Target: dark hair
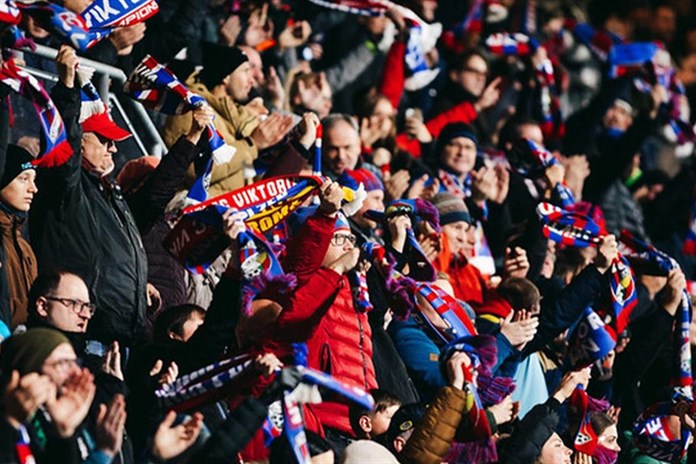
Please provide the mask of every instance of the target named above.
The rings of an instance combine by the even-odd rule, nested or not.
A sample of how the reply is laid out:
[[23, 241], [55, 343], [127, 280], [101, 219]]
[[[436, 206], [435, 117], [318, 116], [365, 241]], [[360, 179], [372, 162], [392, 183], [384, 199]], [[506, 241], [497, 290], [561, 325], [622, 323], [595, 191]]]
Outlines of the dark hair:
[[364, 433], [361, 428], [359, 422], [360, 417], [367, 415], [373, 418], [376, 413], [384, 412], [388, 408], [392, 406], [400, 406], [401, 402], [395, 395], [388, 391], [381, 389], [373, 389], [369, 392], [373, 398], [375, 405], [373, 409], [369, 410], [361, 406], [354, 403], [351, 403], [349, 407], [349, 420], [354, 433], [360, 438], [364, 436]]
[[594, 411], [589, 413], [589, 417], [592, 428], [597, 435], [598, 436], [602, 434], [606, 429], [615, 424], [611, 417], [605, 412], [599, 411]]
[[584, 268], [586, 260], [585, 256], [582, 254], [581, 249], [573, 247], [564, 247], [566, 248], [561, 248], [556, 251], [556, 259], [554, 265], [554, 276], [561, 279], [565, 279], [566, 275], [570, 273], [573, 278], [576, 275]]
[[516, 115], [509, 119], [502, 128], [500, 132], [498, 146], [499, 149], [507, 149], [506, 145], [508, 144], [512, 145], [521, 138], [521, 130], [522, 126], [531, 125], [539, 126], [539, 122], [535, 119], [529, 116]]
[[184, 304], [165, 309], [157, 318], [153, 327], [153, 339], [157, 342], [163, 342], [169, 339], [169, 332], [173, 333], [179, 336], [183, 336], [183, 324], [190, 318], [192, 314], [197, 313], [204, 317], [205, 315], [205, 310], [199, 306], [192, 304]]
[[[284, 434], [273, 441], [270, 448], [269, 464], [284, 464], [295, 461], [294, 454], [286, 437]], [[307, 430], [305, 432], [310, 456], [315, 456], [334, 450], [330, 443], [319, 435], [311, 431]]]
[[472, 48], [454, 57], [452, 61], [451, 69], [457, 71], [462, 71], [467, 68], [468, 62], [472, 57], [477, 56], [481, 58], [486, 64], [488, 67], [488, 60], [482, 51], [476, 48]]
[[497, 288], [498, 293], [509, 302], [514, 310], [520, 310], [525, 309], [530, 310], [534, 305], [538, 305], [540, 298], [540, 294], [539, 290], [533, 282], [526, 278], [513, 277], [503, 280]]
[[63, 268], [56, 267], [48, 269], [40, 273], [34, 281], [29, 291], [27, 299], [28, 322], [39, 322], [41, 318], [36, 311], [36, 302], [41, 297], [54, 293], [58, 287], [63, 276], [66, 275], [73, 275], [85, 281], [80, 275]]

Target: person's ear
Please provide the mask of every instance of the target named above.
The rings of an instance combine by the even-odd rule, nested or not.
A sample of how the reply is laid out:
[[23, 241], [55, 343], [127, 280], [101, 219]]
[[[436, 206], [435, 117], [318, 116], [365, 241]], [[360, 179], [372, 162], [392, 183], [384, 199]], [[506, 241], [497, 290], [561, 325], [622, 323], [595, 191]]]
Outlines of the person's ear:
[[370, 433], [372, 430], [372, 426], [371, 419], [366, 415], [364, 415], [360, 417], [358, 422], [361, 429], [366, 433]]
[[35, 305], [36, 309], [36, 313], [41, 317], [43, 318], [47, 318], [48, 317], [47, 304], [47, 300], [43, 297], [39, 297], [36, 302]]
[[398, 436], [393, 440], [393, 444], [394, 450], [398, 453], [400, 453], [403, 449], [406, 443], [406, 441], [402, 436]]

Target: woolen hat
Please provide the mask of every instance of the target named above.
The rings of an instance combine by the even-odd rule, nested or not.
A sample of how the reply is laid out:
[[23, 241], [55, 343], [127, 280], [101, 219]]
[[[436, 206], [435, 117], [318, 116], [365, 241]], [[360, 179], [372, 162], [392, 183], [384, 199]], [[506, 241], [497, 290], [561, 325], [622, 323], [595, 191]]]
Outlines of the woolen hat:
[[4, 170], [2, 178], [0, 181], [0, 190], [5, 188], [8, 185], [22, 172], [29, 169], [36, 169], [32, 162], [35, 158], [25, 149], [19, 146], [12, 144], [8, 144]]
[[345, 171], [337, 181], [343, 186], [349, 187], [354, 190], [358, 188], [360, 183], [362, 183], [366, 192], [374, 191], [377, 190], [384, 191], [384, 185], [378, 176], [369, 170], [363, 168]]
[[435, 194], [431, 201], [438, 210], [441, 225], [445, 225], [460, 221], [463, 221], [469, 224], [472, 224], [472, 220], [467, 207], [464, 201], [456, 195], [445, 192]]
[[211, 43], [205, 43], [202, 48], [203, 62], [203, 68], [199, 76], [200, 80], [209, 90], [221, 83], [225, 77], [232, 73], [248, 59], [247, 55], [237, 47], [224, 46]]
[[447, 124], [442, 130], [438, 136], [436, 144], [436, 154], [439, 156], [442, 152], [445, 146], [450, 143], [454, 139], [460, 137], [470, 138], [478, 147], [478, 140], [474, 129], [470, 125], [465, 123], [456, 122]]
[[45, 361], [55, 349], [55, 348], [64, 343], [70, 343], [67, 337], [58, 331], [50, 328], [33, 328], [24, 333], [13, 336], [4, 341], [0, 347], [0, 365], [3, 377], [8, 377], [12, 370], [18, 370], [21, 376], [34, 372], [40, 372]]

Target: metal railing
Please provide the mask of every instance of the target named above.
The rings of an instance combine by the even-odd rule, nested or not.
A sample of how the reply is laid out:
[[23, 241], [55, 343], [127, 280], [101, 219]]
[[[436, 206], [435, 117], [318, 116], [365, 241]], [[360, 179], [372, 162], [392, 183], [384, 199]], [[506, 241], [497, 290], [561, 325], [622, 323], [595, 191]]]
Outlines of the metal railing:
[[[162, 157], [166, 150], [166, 146], [157, 128], [145, 109], [141, 104], [119, 92], [112, 91], [112, 85], [116, 88], [121, 89], [127, 80], [127, 76], [121, 69], [96, 61], [80, 57], [80, 63], [95, 70], [92, 81], [102, 99], [112, 110], [117, 112], [133, 135], [134, 140], [142, 155], [148, 155]], [[57, 56], [58, 50], [53, 48], [37, 44], [35, 49], [27, 48], [19, 48], [18, 51], [51, 60]], [[56, 75], [46, 71], [25, 67], [26, 71], [35, 76], [46, 80], [57, 81]]]

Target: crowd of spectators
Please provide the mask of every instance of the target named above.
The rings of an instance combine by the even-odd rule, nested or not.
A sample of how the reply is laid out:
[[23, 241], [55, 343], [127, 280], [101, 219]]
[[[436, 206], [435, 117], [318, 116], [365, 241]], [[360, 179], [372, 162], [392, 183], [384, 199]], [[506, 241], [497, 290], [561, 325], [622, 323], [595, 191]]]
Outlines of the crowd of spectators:
[[[692, 462], [691, 445], [696, 424], [691, 351], [696, 335], [690, 302], [696, 293], [696, 179], [694, 117], [689, 110], [696, 100], [696, 10], [691, 0], [357, 0], [160, 0], [155, 16], [111, 29], [92, 47], [77, 47], [37, 2], [0, 0], [0, 17], [19, 10], [21, 19], [0, 24], [4, 43], [0, 87], [0, 463], [14, 463], [368, 463], [585, 464]], [[168, 149], [162, 158], [121, 152], [139, 124], [124, 128], [86, 96], [85, 58], [118, 68], [138, 84], [155, 72], [141, 67], [147, 55], [203, 101], [168, 112], [112, 81], [110, 93], [144, 102]], [[11, 83], [18, 68], [58, 77], [44, 82], [65, 134], [64, 156], [53, 154], [34, 108]], [[171, 240], [188, 220], [215, 235], [192, 251]], [[287, 187], [251, 213], [249, 195], [277, 175]], [[303, 181], [312, 191], [284, 217], [274, 204]], [[90, 8], [91, 0], [56, 0], [74, 19]], [[196, 212], [196, 203], [222, 196], [245, 200]], [[36, 43], [56, 50], [55, 61], [29, 52]], [[260, 231], [254, 217], [273, 214], [274, 228]], [[241, 366], [207, 383], [197, 380], [230, 365]], [[358, 401], [369, 394], [374, 408]], [[316, 370], [328, 375], [310, 383]]]

